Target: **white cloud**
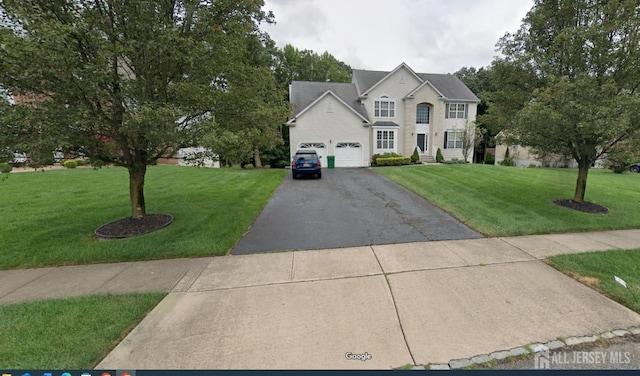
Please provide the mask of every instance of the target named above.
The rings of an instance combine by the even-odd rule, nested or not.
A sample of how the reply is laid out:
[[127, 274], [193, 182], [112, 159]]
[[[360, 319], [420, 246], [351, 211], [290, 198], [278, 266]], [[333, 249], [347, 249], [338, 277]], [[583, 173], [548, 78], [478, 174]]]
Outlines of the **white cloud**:
[[515, 32], [526, 13], [533, 5], [533, 0], [448, 0], [345, 0], [266, 0], [265, 10], [273, 10], [277, 24], [263, 26], [280, 47], [290, 43], [300, 49], [310, 49], [320, 53], [326, 51], [355, 68], [391, 70], [404, 61], [418, 72], [452, 73], [464, 66], [482, 67], [490, 64], [495, 54], [495, 43], [507, 32]]

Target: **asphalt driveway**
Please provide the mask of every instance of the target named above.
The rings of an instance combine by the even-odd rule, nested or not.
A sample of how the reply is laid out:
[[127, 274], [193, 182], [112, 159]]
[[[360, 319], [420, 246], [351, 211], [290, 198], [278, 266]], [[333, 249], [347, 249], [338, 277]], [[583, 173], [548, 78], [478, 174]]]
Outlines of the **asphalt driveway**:
[[356, 168], [352, 169], [340, 169], [323, 170], [323, 177], [319, 180], [313, 178], [293, 180], [289, 174], [278, 188], [250, 229], [230, 253], [243, 254], [302, 249], [319, 249], [442, 240], [481, 238], [481, 234], [471, 229], [421, 197], [369, 169]]

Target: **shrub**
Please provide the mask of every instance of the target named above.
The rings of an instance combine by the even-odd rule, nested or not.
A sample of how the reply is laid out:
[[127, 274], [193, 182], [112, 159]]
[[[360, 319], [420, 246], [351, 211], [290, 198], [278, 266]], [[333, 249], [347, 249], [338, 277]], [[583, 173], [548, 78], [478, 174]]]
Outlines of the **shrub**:
[[407, 165], [411, 164], [411, 159], [408, 157], [404, 157], [400, 156], [398, 157], [381, 157], [377, 158], [376, 162], [377, 166], [392, 166]]
[[55, 159], [53, 155], [44, 155], [40, 160], [40, 165], [45, 166], [50, 166], [55, 164]]
[[436, 154], [436, 162], [441, 163], [445, 162], [440, 148], [438, 148]]
[[83, 159], [76, 159], [77, 165], [78, 166], [85, 166], [87, 163], [87, 161]]
[[254, 167], [254, 165], [252, 164], [245, 164], [244, 167], [246, 169], [253, 169]]
[[515, 162], [511, 159], [513, 158], [506, 156], [499, 164], [503, 166], [515, 166]]
[[377, 161], [378, 161], [379, 158], [402, 158], [403, 156], [399, 154], [395, 153], [385, 153], [383, 154], [374, 154], [372, 157], [372, 164], [375, 165], [379, 165]]
[[418, 148], [415, 148], [413, 153], [410, 159], [411, 163], [414, 164], [418, 163], [420, 161], [420, 157], [418, 152]]
[[99, 169], [105, 166], [105, 162], [101, 160], [97, 159], [92, 159], [94, 160], [90, 160], [89, 163], [93, 168], [95, 170]]
[[4, 163], [0, 163], [0, 173], [8, 173], [12, 171], [12, 167], [10, 164], [6, 163], [2, 162]]
[[507, 147], [504, 155], [504, 159], [498, 163], [503, 166], [515, 166], [515, 163], [510, 155], [510, 147]]
[[617, 165], [616, 165], [608, 167], [615, 173], [616, 173], [620, 174], [623, 173], [627, 171], [627, 167], [625, 166]]
[[73, 169], [77, 167], [78, 166], [78, 162], [75, 160], [66, 160], [63, 162], [63, 166], [66, 168]]
[[489, 153], [488, 153], [485, 155], [484, 164], [488, 164], [491, 165], [495, 164], [495, 157], [493, 154]]

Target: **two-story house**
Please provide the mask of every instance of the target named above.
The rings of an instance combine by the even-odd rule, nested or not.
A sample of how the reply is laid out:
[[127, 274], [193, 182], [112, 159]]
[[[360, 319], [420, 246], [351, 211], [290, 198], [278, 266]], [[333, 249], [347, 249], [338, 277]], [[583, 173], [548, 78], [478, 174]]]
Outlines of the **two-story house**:
[[315, 149], [325, 162], [328, 155], [335, 156], [335, 167], [358, 167], [371, 165], [371, 155], [391, 152], [409, 156], [418, 148], [422, 161], [432, 161], [439, 147], [445, 159], [462, 158], [462, 136], [464, 127], [475, 120], [479, 100], [455, 75], [417, 73], [404, 63], [390, 72], [361, 70], [353, 70], [352, 83], [310, 82], [294, 81], [290, 87], [290, 100], [294, 107], [292, 117], [288, 122], [290, 138], [290, 151], [292, 156], [298, 149]]

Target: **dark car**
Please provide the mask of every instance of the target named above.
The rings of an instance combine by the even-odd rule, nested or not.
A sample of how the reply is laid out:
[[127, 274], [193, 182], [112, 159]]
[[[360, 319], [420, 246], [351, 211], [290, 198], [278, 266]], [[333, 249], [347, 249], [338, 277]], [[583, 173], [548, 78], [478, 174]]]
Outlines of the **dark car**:
[[630, 166], [630, 171], [633, 172], [637, 173], [640, 172], [640, 163], [635, 163]]
[[319, 180], [321, 177], [321, 163], [320, 158], [314, 150], [298, 150], [294, 156], [291, 165], [292, 175], [293, 179], [297, 179], [298, 175], [316, 175]]

